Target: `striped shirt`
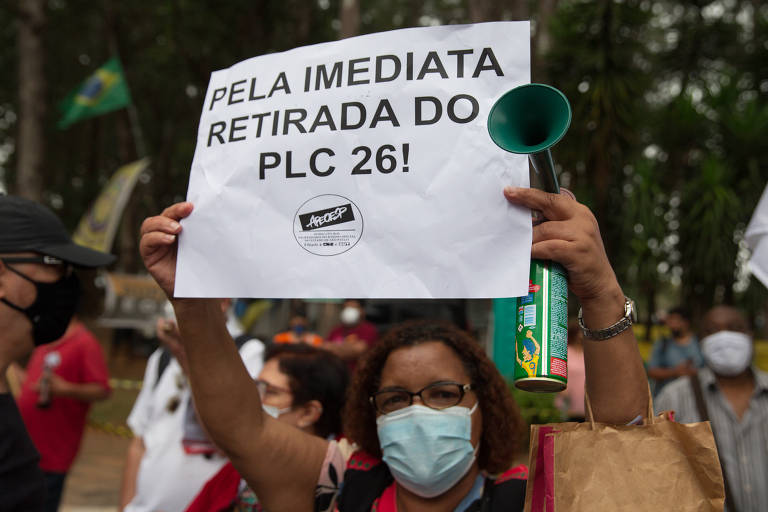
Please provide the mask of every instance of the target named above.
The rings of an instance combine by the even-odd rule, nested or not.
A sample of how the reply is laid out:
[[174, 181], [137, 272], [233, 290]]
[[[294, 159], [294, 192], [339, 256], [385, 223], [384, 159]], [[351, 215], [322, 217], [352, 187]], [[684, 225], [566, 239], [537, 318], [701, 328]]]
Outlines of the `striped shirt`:
[[[752, 371], [755, 377], [755, 388], [748, 407], [740, 421], [730, 404], [720, 391], [714, 374], [709, 368], [699, 369], [699, 378], [710, 419], [717, 443], [720, 458], [723, 464], [738, 512], [764, 512], [768, 510], [768, 374], [753, 367]], [[657, 412], [675, 410], [675, 420], [682, 423], [689, 423], [701, 421], [689, 377], [682, 377], [667, 385], [656, 400], [654, 405]]]

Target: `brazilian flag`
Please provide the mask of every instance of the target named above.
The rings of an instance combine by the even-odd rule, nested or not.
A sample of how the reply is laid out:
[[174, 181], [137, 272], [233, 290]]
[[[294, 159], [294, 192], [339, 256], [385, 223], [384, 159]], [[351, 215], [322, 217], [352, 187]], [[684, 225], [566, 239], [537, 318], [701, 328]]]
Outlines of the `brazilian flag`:
[[128, 106], [131, 102], [130, 94], [119, 59], [114, 57], [95, 71], [64, 100], [60, 105], [62, 116], [58, 123], [58, 128], [63, 129], [78, 121], [100, 115]]

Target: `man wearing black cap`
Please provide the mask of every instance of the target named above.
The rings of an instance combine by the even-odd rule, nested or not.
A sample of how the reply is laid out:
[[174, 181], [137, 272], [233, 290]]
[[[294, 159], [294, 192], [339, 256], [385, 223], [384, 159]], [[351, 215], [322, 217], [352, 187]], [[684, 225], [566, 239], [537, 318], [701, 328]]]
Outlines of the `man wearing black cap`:
[[29, 354], [35, 346], [55, 341], [64, 333], [75, 310], [79, 296], [79, 284], [72, 270], [72, 266], [95, 267], [111, 264], [115, 257], [76, 245], [71, 240], [63, 224], [50, 210], [34, 202], [13, 196], [0, 196], [0, 499], [4, 510], [42, 510], [44, 494], [42, 476], [37, 464], [39, 457], [27, 434], [5, 379], [7, 369], [10, 364]]

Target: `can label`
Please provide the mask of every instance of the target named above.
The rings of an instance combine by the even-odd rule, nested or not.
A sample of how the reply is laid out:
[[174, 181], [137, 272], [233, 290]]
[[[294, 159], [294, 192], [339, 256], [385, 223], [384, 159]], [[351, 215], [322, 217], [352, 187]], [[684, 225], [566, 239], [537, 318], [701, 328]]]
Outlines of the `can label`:
[[516, 361], [514, 377], [516, 387], [530, 391], [558, 391], [566, 388], [567, 376], [567, 302], [568, 292], [566, 271], [560, 264], [550, 261], [532, 260], [530, 274], [528, 295], [517, 298], [515, 343]]

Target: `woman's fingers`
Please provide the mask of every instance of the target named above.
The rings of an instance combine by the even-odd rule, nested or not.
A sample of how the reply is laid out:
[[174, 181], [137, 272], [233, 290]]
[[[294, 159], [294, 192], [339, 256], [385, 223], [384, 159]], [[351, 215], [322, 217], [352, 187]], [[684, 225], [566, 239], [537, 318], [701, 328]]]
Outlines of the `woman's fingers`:
[[532, 238], [532, 243], [535, 244], [542, 241], [554, 239], [558, 239], [568, 241], [575, 241], [579, 235], [572, 222], [564, 221], [545, 221], [533, 227]]
[[532, 244], [531, 257], [535, 259], [550, 260], [557, 261], [567, 267], [573, 251], [573, 243], [559, 239], [552, 239]]
[[161, 231], [170, 234], [178, 234], [181, 230], [181, 226], [178, 221], [188, 216], [192, 211], [193, 207], [192, 203], [186, 202], [175, 204], [165, 209], [162, 214], [147, 218], [142, 224], [140, 232], [141, 235], [154, 231]]
[[551, 221], [565, 220], [573, 216], [575, 211], [579, 207], [579, 203], [574, 200], [573, 194], [565, 190], [560, 194], [552, 194], [537, 189], [529, 188], [506, 187], [504, 190], [505, 197], [512, 203], [542, 212], [543, 216]]
[[168, 217], [162, 216], [153, 216], [155, 217], [150, 217], [144, 220], [141, 227], [140, 234], [143, 235], [154, 232], [160, 232], [172, 235], [178, 234], [181, 230], [181, 225], [176, 221]]
[[190, 215], [194, 207], [191, 202], [182, 202], [174, 204], [168, 207], [163, 211], [161, 215], [173, 219], [177, 221], [183, 219]]
[[149, 253], [157, 250], [166, 248], [172, 245], [176, 240], [176, 236], [171, 234], [164, 233], [160, 231], [155, 230], [142, 235], [140, 243], [140, 247], [145, 250], [141, 252]]

